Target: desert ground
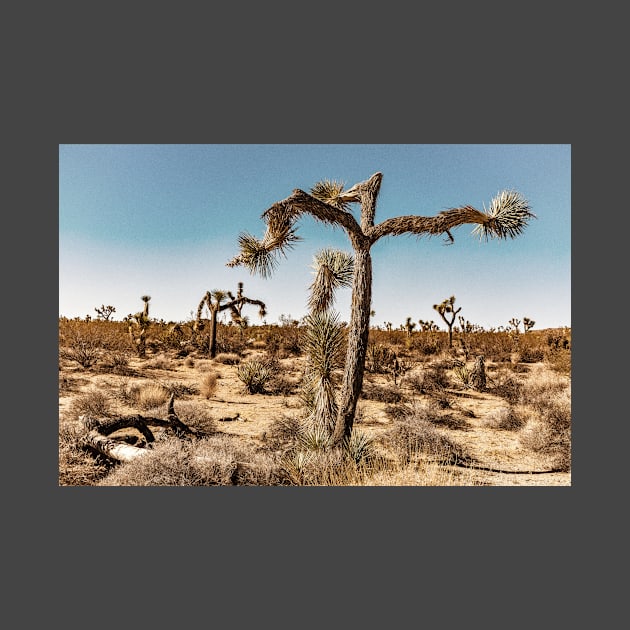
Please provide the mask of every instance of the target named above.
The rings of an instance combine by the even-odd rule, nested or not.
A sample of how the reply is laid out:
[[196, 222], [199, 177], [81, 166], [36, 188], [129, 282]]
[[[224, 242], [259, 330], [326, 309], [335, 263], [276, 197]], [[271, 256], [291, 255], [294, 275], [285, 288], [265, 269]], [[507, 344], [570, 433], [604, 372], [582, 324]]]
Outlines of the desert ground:
[[[78, 438], [85, 432], [85, 416], [112, 418], [141, 415], [157, 438], [167, 430], [163, 426], [151, 425], [150, 418], [167, 418], [169, 393], [173, 393], [173, 409], [180, 418], [195, 430], [229, 438], [251, 449], [266, 449], [280, 419], [303, 417], [304, 402], [299, 390], [307, 359], [304, 355], [275, 355], [272, 362], [264, 343], [251, 341], [237, 353], [219, 353], [213, 360], [202, 352], [183, 353], [155, 346], [143, 357], [126, 354], [116, 367], [97, 360], [86, 367], [62, 352], [59, 362], [59, 414], [60, 440], [60, 485], [98, 485], [116, 469], [130, 465], [124, 462], [111, 462], [103, 469], [103, 455], [84, 449], [85, 453], [68, 456], [68, 434]], [[384, 370], [366, 371], [353, 430], [377, 442], [395, 426], [401, 413], [418, 407], [431, 410], [430, 418], [436, 431], [468, 455], [467, 463], [432, 462], [407, 462], [404, 469], [391, 474], [376, 474], [359, 482], [363, 485], [557, 486], [571, 486], [570, 464], [558, 467], [553, 449], [531, 448], [537, 431], [536, 412], [510, 397], [508, 384], [551, 381], [570, 388], [570, 374], [554, 372], [546, 361], [520, 362], [518, 354], [507, 361], [486, 361], [488, 385], [479, 392], [465, 383], [449, 366], [472, 365], [472, 359], [452, 361], [453, 353], [440, 353], [427, 357], [408, 357], [398, 375]], [[255, 361], [267, 362], [273, 370], [269, 385], [262, 393], [249, 393], [238, 374], [239, 364]], [[107, 436], [111, 439], [148, 448], [134, 427], [125, 427]], [[430, 386], [426, 374], [440, 367], [439, 387]], [[515, 425], [505, 421], [512, 409], [520, 420]], [[88, 471], [92, 459], [101, 472]]]

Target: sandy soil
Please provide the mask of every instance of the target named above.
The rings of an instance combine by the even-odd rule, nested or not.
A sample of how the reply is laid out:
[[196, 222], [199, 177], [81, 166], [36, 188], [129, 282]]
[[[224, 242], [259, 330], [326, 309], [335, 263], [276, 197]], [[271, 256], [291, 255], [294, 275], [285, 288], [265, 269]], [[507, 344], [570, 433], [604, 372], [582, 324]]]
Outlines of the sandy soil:
[[[208, 400], [199, 394], [187, 395], [182, 400], [192, 400], [205, 406], [222, 432], [236, 435], [245, 440], [261, 441], [272, 422], [282, 416], [297, 413], [301, 407], [297, 395], [285, 396], [247, 393], [236, 375], [236, 366], [223, 364], [209, 359], [195, 359], [192, 366], [186, 365], [185, 359], [170, 359], [160, 362], [154, 356], [143, 360], [131, 359], [129, 366], [135, 375], [125, 376], [88, 371], [70, 363], [61, 363], [60, 379], [64, 378], [71, 385], [60, 389], [59, 404], [59, 422], [72, 422], [71, 406], [74, 398], [84, 392], [95, 390], [107, 392], [131, 383], [174, 383], [199, 388], [204, 376], [214, 370], [219, 376], [215, 394]], [[450, 412], [466, 418], [466, 429], [451, 429], [440, 427], [451, 440], [459, 444], [479, 462], [479, 467], [498, 469], [507, 472], [495, 472], [478, 469], [465, 472], [475, 484], [499, 486], [571, 486], [571, 473], [538, 473], [549, 469], [549, 462], [522, 447], [519, 442], [518, 432], [489, 428], [486, 424], [487, 415], [505, 405], [505, 401], [491, 393], [452, 389], [448, 392], [454, 402]], [[389, 428], [392, 422], [386, 413], [387, 403], [361, 399], [359, 403], [355, 427], [372, 436]], [[282, 376], [297, 381], [301, 375], [302, 359], [290, 358], [280, 361]], [[122, 415], [143, 413], [116, 400], [114, 411]], [[392, 383], [381, 375], [365, 375], [370, 382], [383, 385]], [[405, 388], [404, 379], [401, 388], [407, 396], [420, 400], [424, 397]], [[175, 412], [181, 402], [175, 400]], [[526, 475], [521, 471], [538, 471]], [[255, 358], [254, 352], [248, 359]]]

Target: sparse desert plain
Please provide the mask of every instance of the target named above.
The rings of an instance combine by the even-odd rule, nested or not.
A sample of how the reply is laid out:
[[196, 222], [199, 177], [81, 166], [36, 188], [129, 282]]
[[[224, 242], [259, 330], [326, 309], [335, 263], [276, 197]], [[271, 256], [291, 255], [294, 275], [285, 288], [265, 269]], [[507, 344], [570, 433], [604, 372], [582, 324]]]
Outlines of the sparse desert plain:
[[[303, 345], [304, 331], [300, 322], [242, 328], [218, 324], [215, 356], [210, 358], [208, 333], [193, 332], [192, 326], [153, 323], [140, 353], [123, 322], [69, 320], [62, 318], [59, 325], [59, 486], [77, 486], [347, 485], [372, 486], [571, 486], [571, 424], [570, 329], [521, 332], [456, 332], [450, 348], [448, 334], [440, 331], [371, 330], [362, 389], [355, 416], [351, 439], [344, 449], [328, 447], [326, 431], [308, 419], [313, 402], [303, 387], [310, 359]], [[339, 364], [330, 375], [334, 390], [338, 390], [344, 366]], [[473, 378], [480, 359], [484, 375], [481, 385]]]

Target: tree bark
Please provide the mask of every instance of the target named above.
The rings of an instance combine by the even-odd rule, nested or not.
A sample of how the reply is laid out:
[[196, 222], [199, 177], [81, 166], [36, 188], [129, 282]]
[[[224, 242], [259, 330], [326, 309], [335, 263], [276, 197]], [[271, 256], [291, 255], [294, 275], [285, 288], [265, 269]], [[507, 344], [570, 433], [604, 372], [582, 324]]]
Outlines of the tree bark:
[[344, 375], [340, 397], [340, 402], [335, 427], [332, 438], [333, 444], [340, 445], [343, 440], [351, 436], [356, 407], [362, 388], [366, 354], [369, 335], [369, 328], [371, 304], [372, 269], [369, 247], [364, 247], [355, 251], [355, 273], [353, 278], [351, 318], [349, 325], [349, 333]]
[[214, 359], [216, 355], [216, 347], [217, 325], [217, 314], [219, 309], [215, 308], [210, 304], [211, 315], [210, 332], [210, 337], [209, 354], [210, 358]]

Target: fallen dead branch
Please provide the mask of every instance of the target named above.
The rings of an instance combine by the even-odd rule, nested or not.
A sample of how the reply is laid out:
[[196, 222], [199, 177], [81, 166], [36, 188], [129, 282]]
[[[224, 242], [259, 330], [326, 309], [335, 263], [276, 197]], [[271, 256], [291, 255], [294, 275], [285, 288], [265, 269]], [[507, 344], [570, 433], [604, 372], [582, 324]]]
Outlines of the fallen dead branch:
[[138, 415], [102, 420], [85, 416], [79, 416], [88, 433], [81, 439], [84, 445], [114, 460], [125, 462], [147, 455], [150, 450], [127, 443], [122, 439], [114, 439], [107, 437], [121, 429], [132, 428], [140, 432], [148, 445], [155, 441], [155, 437], [149, 426], [158, 426], [167, 428], [176, 436], [182, 438], [197, 437], [201, 435], [183, 423], [174, 411], [174, 397], [172, 393], [168, 406], [168, 414], [166, 419]]

